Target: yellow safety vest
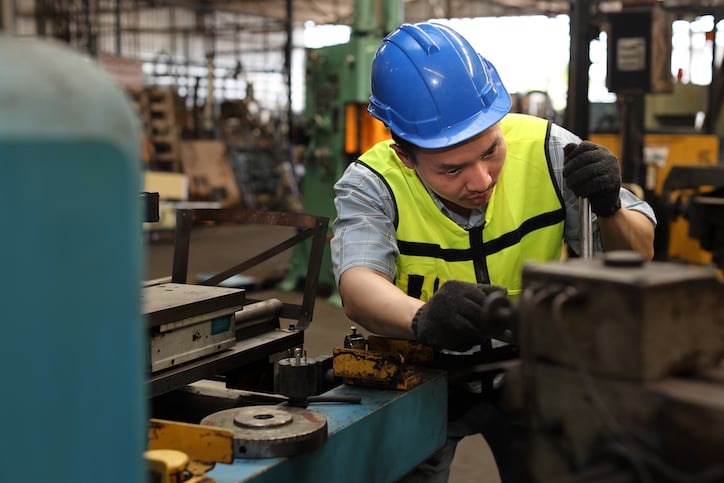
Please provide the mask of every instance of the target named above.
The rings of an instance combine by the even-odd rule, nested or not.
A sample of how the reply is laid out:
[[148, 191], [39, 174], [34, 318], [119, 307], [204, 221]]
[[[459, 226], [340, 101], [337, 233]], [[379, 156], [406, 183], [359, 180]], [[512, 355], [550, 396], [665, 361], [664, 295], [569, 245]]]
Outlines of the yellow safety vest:
[[382, 141], [360, 157], [360, 161], [378, 174], [391, 189], [396, 205], [395, 224], [400, 255], [397, 261], [395, 284], [406, 293], [424, 301], [429, 299], [441, 284], [452, 279], [498, 285], [507, 288], [510, 296], [515, 299], [521, 291], [522, 266], [529, 261], [548, 261], [560, 259], [563, 243], [565, 211], [563, 202], [552, 173], [547, 155], [546, 142], [550, 133], [548, 121], [532, 116], [509, 113], [500, 123], [507, 146], [507, 157], [486, 211], [484, 226], [464, 230], [440, 211], [413, 169], [406, 168], [390, 147], [391, 140]]

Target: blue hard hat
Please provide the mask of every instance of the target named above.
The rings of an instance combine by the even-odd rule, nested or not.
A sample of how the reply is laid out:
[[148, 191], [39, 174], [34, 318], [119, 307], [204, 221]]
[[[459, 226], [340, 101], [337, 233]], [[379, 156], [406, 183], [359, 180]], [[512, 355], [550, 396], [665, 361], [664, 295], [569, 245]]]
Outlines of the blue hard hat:
[[511, 108], [511, 98], [502, 83], [494, 66], [474, 50], [467, 40], [451, 28], [440, 24], [421, 22], [400, 25], [384, 39], [373, 60], [371, 72], [372, 93], [368, 107], [370, 114], [384, 123], [390, 130], [401, 138], [421, 148], [434, 149], [451, 146], [476, 136], [502, 119]]

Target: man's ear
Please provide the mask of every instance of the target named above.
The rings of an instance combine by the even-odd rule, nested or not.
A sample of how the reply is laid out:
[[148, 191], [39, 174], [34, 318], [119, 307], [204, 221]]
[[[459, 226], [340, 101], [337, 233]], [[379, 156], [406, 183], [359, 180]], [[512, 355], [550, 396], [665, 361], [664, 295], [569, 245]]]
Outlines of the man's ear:
[[397, 145], [393, 143], [391, 147], [395, 152], [396, 154], [407, 168], [412, 169], [416, 168], [408, 154]]

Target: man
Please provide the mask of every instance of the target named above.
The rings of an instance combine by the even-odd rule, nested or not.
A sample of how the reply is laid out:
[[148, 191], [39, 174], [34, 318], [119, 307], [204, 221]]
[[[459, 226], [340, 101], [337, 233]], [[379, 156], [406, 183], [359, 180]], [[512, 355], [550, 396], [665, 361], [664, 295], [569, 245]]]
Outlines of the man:
[[[650, 207], [622, 187], [617, 159], [608, 151], [538, 117], [508, 113], [512, 102], [493, 65], [479, 55], [465, 39], [447, 26], [425, 22], [400, 26], [383, 40], [372, 64], [372, 93], [367, 111], [391, 129], [393, 139], [379, 143], [350, 165], [335, 186], [337, 217], [333, 224], [332, 259], [346, 315], [369, 331], [389, 337], [413, 338], [436, 349], [441, 365], [449, 369], [514, 356], [514, 350], [489, 339], [501, 330], [483, 317], [481, 307], [491, 292], [504, 289], [513, 300], [521, 292], [521, 273], [524, 262], [559, 260], [565, 243], [575, 252], [579, 252], [578, 197], [588, 197], [594, 214], [594, 250], [633, 249], [652, 259], [655, 218]], [[447, 481], [456, 444], [466, 435], [482, 433], [491, 447], [503, 481], [510, 481], [513, 465], [509, 460], [511, 425], [495, 404], [495, 391], [490, 380], [482, 384], [450, 385], [448, 444], [407, 477], [406, 481]]]

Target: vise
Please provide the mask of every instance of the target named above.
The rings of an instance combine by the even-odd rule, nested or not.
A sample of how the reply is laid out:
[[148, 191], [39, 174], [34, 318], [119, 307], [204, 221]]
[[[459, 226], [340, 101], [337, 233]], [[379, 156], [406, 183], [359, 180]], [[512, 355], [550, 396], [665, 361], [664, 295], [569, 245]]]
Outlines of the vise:
[[[713, 476], [695, 481], [722, 481], [724, 474], [720, 459], [724, 451], [724, 311], [720, 308], [724, 287], [713, 269], [694, 268], [669, 262], [645, 262], [633, 252], [611, 252], [600, 258], [525, 266], [523, 274], [524, 289], [520, 301], [519, 339], [522, 362], [516, 375], [523, 384], [508, 389], [525, 411], [531, 430], [526, 459], [530, 481], [543, 482], [565, 477], [577, 482], [595, 481], [584, 475], [607, 475], [601, 481], [611, 481], [616, 477], [646, 477], [653, 481], [694, 481], [693, 477]], [[672, 475], [684, 476], [684, 480], [671, 480]]]

